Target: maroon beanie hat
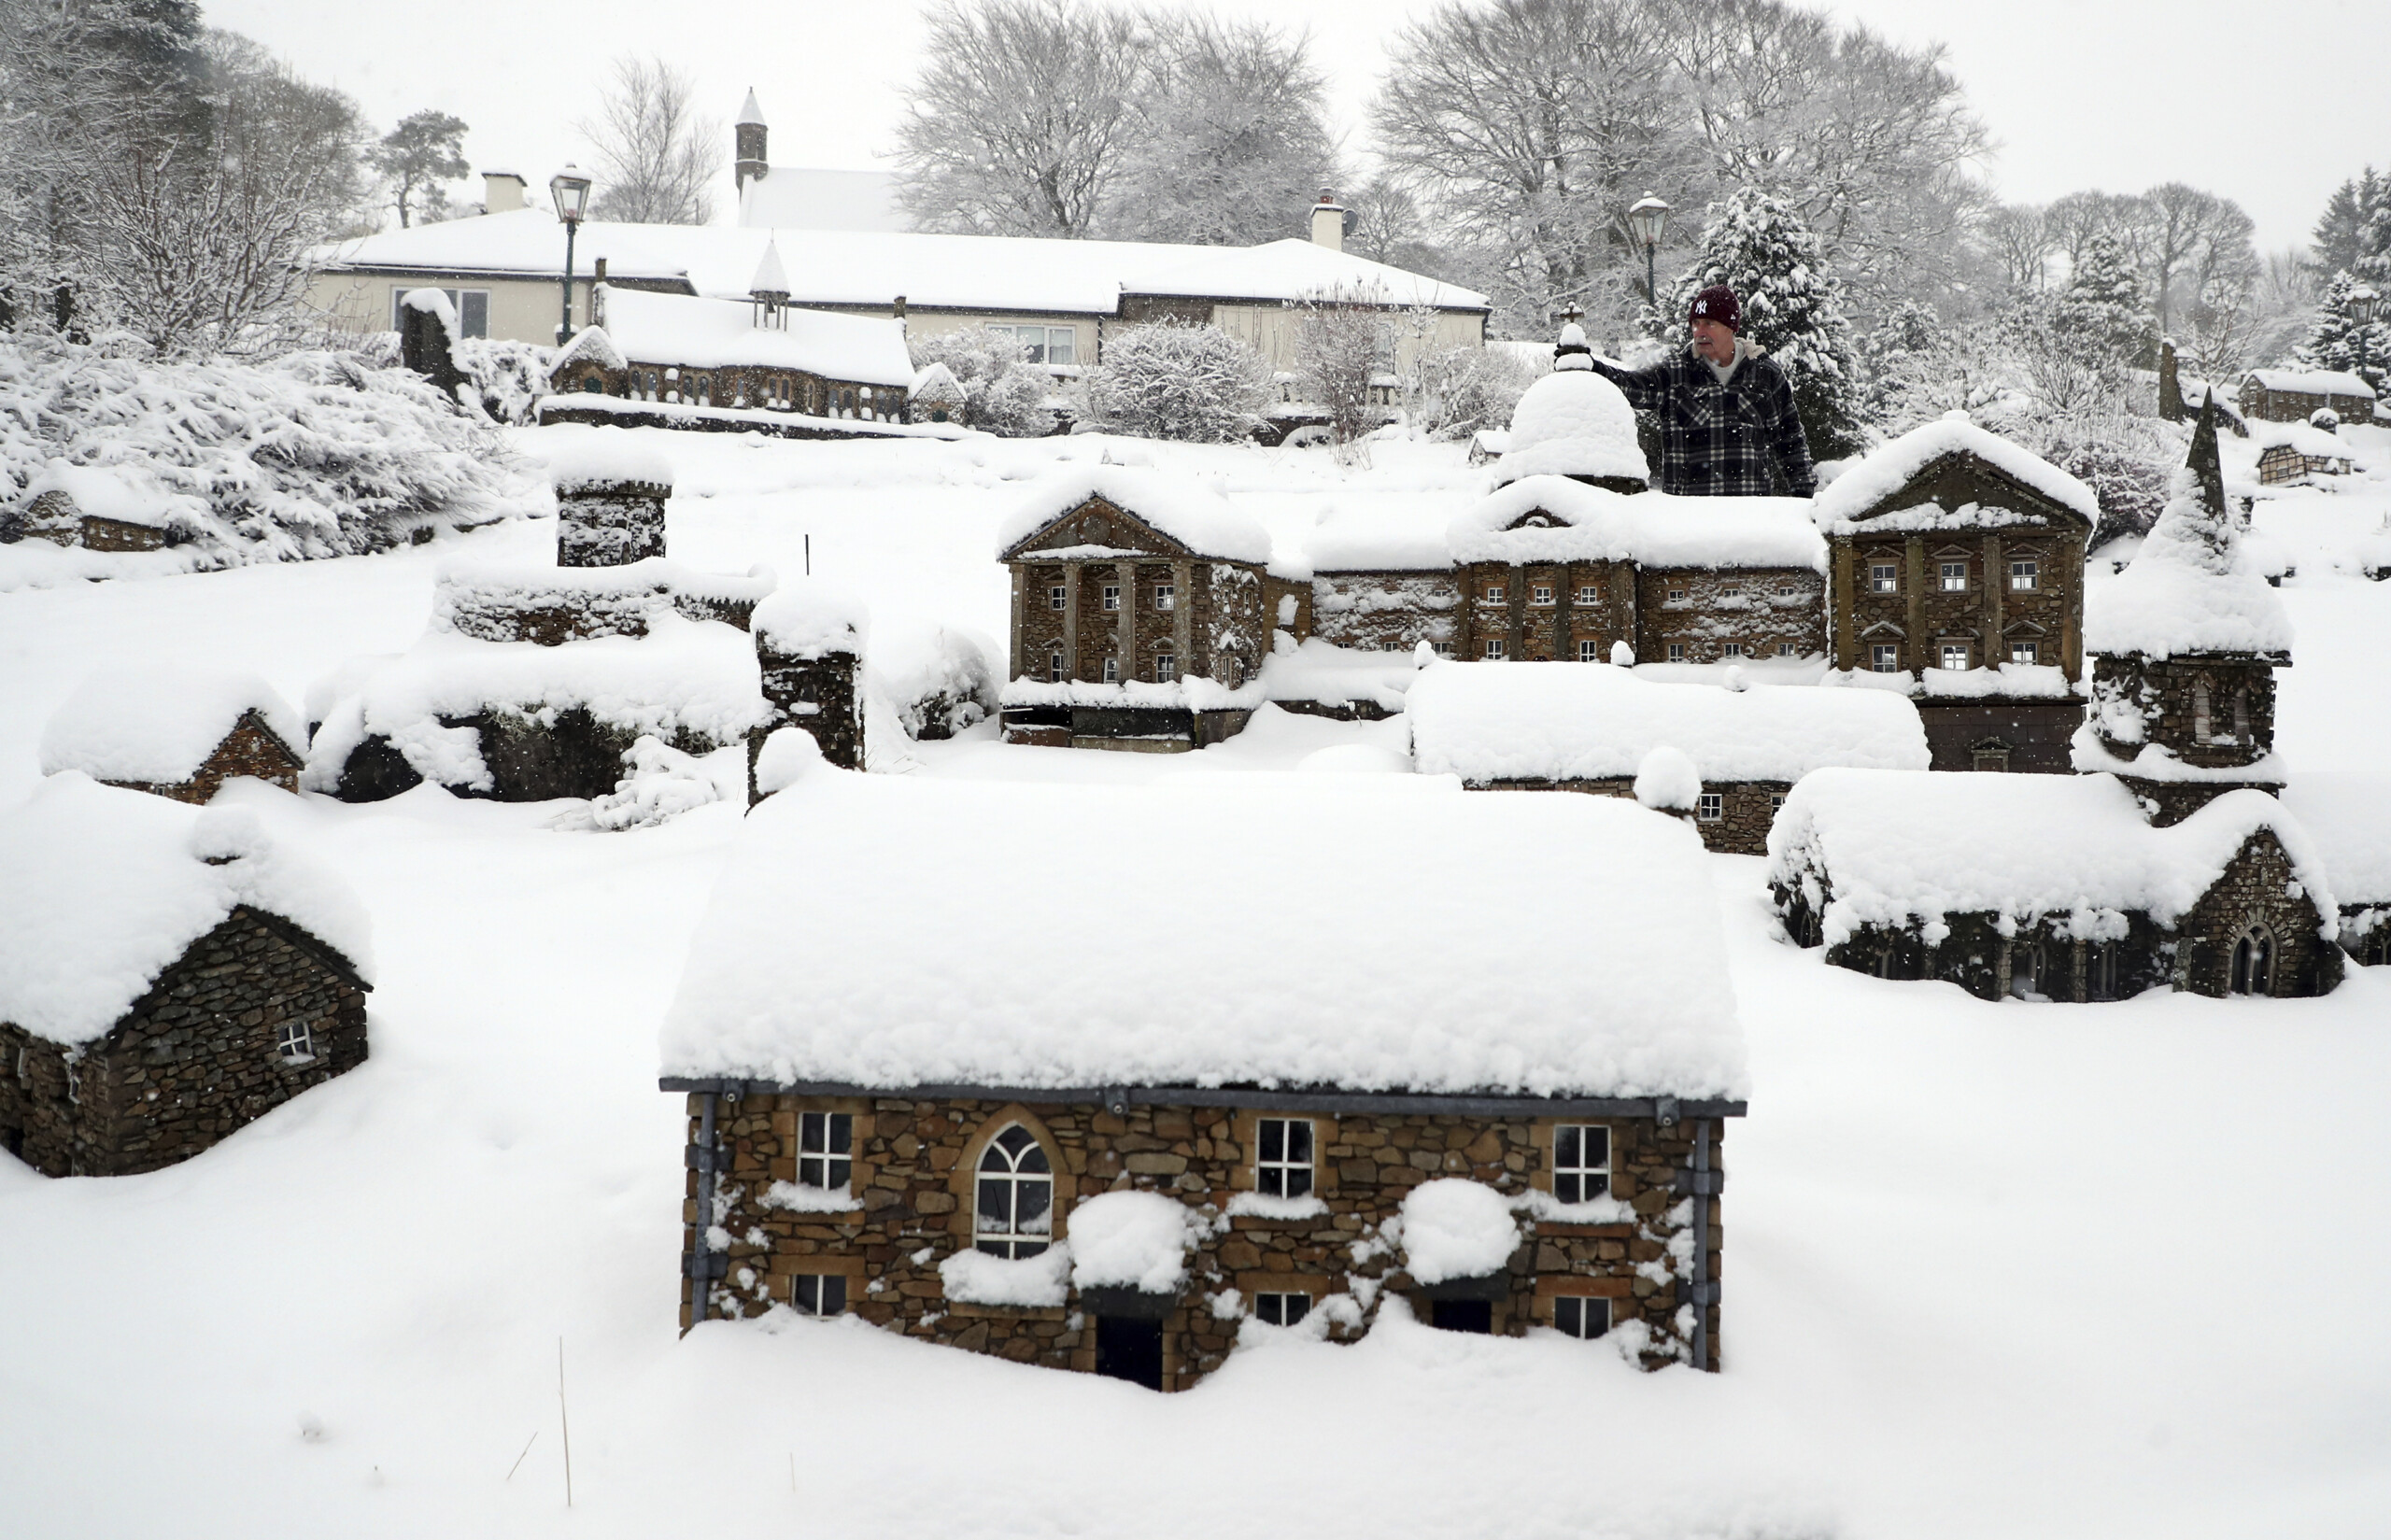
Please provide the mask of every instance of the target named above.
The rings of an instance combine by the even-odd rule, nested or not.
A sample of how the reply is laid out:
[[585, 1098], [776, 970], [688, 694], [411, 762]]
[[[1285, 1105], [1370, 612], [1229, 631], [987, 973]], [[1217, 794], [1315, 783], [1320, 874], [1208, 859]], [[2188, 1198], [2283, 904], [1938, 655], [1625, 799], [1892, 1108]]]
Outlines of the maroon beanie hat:
[[1701, 290], [1691, 302], [1689, 322], [1708, 319], [1723, 325], [1732, 332], [1740, 332], [1740, 305], [1732, 289], [1721, 284], [1708, 287]]

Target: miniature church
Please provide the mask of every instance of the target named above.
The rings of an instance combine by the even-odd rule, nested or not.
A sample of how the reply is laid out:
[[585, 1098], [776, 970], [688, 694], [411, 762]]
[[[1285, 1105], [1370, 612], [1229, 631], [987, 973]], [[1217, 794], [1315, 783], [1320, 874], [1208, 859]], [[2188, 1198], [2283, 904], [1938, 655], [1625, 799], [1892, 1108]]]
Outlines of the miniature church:
[[45, 775], [78, 770], [103, 783], [195, 804], [209, 803], [228, 780], [249, 777], [288, 791], [296, 791], [306, 742], [297, 714], [265, 681], [248, 673], [164, 666], [103, 671], [92, 675], [54, 713], [42, 740], [41, 769]]

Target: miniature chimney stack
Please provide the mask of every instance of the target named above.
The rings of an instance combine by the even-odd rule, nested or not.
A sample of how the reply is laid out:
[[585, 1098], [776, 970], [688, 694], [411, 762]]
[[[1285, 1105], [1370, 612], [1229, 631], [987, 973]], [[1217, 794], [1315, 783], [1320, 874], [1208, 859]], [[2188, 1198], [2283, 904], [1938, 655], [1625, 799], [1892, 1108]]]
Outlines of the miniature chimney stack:
[[1311, 210], [1310, 238], [1316, 244], [1334, 251], [1342, 251], [1347, 210], [1337, 202], [1334, 189], [1323, 188]]

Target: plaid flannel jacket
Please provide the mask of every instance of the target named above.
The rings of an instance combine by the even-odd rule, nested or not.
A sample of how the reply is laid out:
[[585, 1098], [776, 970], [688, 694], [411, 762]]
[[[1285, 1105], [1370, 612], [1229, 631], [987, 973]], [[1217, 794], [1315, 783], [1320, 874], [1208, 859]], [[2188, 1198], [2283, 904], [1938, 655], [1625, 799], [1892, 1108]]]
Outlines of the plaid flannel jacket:
[[1658, 479], [1661, 489], [1671, 494], [1725, 496], [1814, 495], [1817, 476], [1784, 371], [1765, 355], [1747, 354], [1723, 386], [1709, 366], [1687, 348], [1646, 369], [1625, 370], [1597, 358], [1593, 367], [1619, 386], [1632, 406], [1657, 418], [1662, 451]]

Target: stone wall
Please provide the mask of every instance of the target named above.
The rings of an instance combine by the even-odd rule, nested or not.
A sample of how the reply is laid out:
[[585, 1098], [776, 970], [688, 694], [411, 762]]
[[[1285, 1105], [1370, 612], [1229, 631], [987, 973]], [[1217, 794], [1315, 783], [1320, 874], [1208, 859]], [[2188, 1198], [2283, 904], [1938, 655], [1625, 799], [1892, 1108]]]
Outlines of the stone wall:
[[1632, 563], [1605, 561], [1510, 563], [1483, 561], [1464, 564], [1458, 572], [1457, 657], [1568, 661], [1608, 660], [1613, 645], [1625, 641], [1640, 662], [1713, 663], [1742, 658], [1820, 656], [1827, 647], [1823, 578], [1807, 568], [1644, 569]]
[[2271, 976], [2267, 993], [2276, 997], [2302, 997], [2329, 992], [2341, 979], [2343, 955], [2340, 948], [2319, 935], [2325, 917], [2301, 889], [2286, 852], [2271, 830], [2259, 829], [2247, 838], [2217, 882], [2197, 902], [2180, 924], [2184, 941], [2178, 970], [2182, 986], [2196, 994], [2221, 997], [2230, 993], [2232, 952], [2236, 941], [2253, 926], [2261, 926], [2273, 941]]
[[[106, 1037], [78, 1053], [0, 1023], [0, 1144], [46, 1175], [118, 1176], [153, 1170], [194, 1156], [296, 1095], [358, 1066], [368, 1056], [363, 989], [337, 955], [280, 919], [243, 907], [192, 944]], [[303, 1062], [286, 1062], [278, 1047], [288, 1024], [306, 1026], [313, 1054]]]
[[[1256, 1292], [1309, 1293], [1337, 1341], [1359, 1336], [1393, 1295], [1428, 1318], [1427, 1292], [1403, 1271], [1400, 1249], [1373, 1244], [1411, 1187], [1436, 1177], [1465, 1177], [1522, 1198], [1549, 1186], [1552, 1118], [1427, 1114], [1313, 1115], [1318, 1212], [1295, 1219], [1225, 1212], [1252, 1186], [1255, 1116], [1305, 1115], [1209, 1107], [1013, 1104], [957, 1098], [765, 1096], [723, 1099], [717, 1116], [718, 1186], [709, 1224], [729, 1240], [723, 1276], [713, 1285], [709, 1313], [751, 1316], [790, 1301], [797, 1275], [843, 1276], [851, 1312], [906, 1335], [1056, 1368], [1095, 1368], [1091, 1302], [1078, 1295], [1054, 1307], [991, 1307], [947, 1299], [939, 1263], [972, 1245], [973, 1172], [989, 1141], [1016, 1122], [1039, 1140], [1054, 1172], [1055, 1235], [1068, 1237], [1072, 1205], [1103, 1193], [1137, 1189], [1169, 1194], [1212, 1222], [1189, 1260], [1189, 1281], [1164, 1319], [1164, 1389], [1182, 1389], [1225, 1361]], [[1719, 1199], [1677, 1197], [1676, 1172], [1691, 1167], [1694, 1123], [1588, 1116], [1561, 1119], [1611, 1129], [1613, 1194], [1632, 1211], [1620, 1223], [1521, 1219], [1522, 1240], [1503, 1272], [1486, 1282], [1498, 1335], [1550, 1321], [1552, 1297], [1572, 1294], [1609, 1299], [1616, 1331], [1634, 1322], [1648, 1367], [1679, 1356], [1677, 1284], [1665, 1260], [1668, 1239], [1691, 1222], [1692, 1202], [1708, 1204], [1708, 1278], [1719, 1279]], [[854, 1117], [854, 1174], [843, 1208], [792, 1209], [772, 1200], [797, 1175], [799, 1112], [841, 1111]], [[1718, 1307], [1706, 1307], [1710, 1364], [1717, 1366]], [[699, 1176], [690, 1173], [684, 1224], [696, 1221]], [[1713, 1168], [1719, 1168], [1719, 1119], [1706, 1122]], [[691, 1095], [689, 1134], [697, 1141], [702, 1097]]]
[[[1691, 821], [1709, 852], [1765, 855], [1768, 832], [1790, 788], [1790, 783], [1765, 782], [1705, 783], [1701, 791], [1720, 797], [1719, 816], [1713, 818], [1693, 817]], [[1526, 790], [1556, 790], [1634, 798], [1633, 777], [1555, 781], [1535, 780], [1498, 780], [1487, 783], [1470, 783], [1471, 789]]]
[[[2272, 752], [2276, 697], [2273, 660], [2253, 655], [2193, 657], [2151, 659], [2136, 655], [2098, 655], [2093, 660], [2094, 721], [2105, 729], [2114, 717], [2140, 723], [2142, 740], [2125, 742], [2101, 732], [2101, 744], [2118, 759], [2136, 761], [2146, 744], [2164, 745], [2183, 764], [2214, 770], [2254, 766]], [[2244, 784], [2273, 784], [2259, 779], [2160, 783], [2130, 776], [2133, 784], [2158, 804], [2161, 826], [2177, 822], [2224, 791]]]
[[2085, 707], [2077, 700], [1992, 699], [1921, 700], [1916, 703], [1931, 753], [1930, 769], [1939, 771], [2003, 770], [2012, 772], [2073, 774], [2070, 742], [2085, 718]]
[[[1719, 663], [1744, 658], [1821, 657], [1827, 652], [1824, 577], [1809, 568], [1695, 569], [1641, 569], [1636, 573], [1636, 629], [1633, 642], [1639, 662]], [[1682, 659], [1670, 650], [1672, 643], [1683, 649]]]
[[248, 711], [188, 780], [171, 784], [112, 782], [106, 784], [201, 805], [210, 802], [226, 780], [245, 776], [253, 777], [295, 793], [302, 762], [293, 747], [284, 744], [254, 711]]
[[2377, 403], [2373, 399], [2352, 395], [2269, 389], [2254, 381], [2244, 382], [2240, 394], [2240, 408], [2244, 419], [2304, 423], [2319, 409], [2331, 409], [2345, 422], [2371, 423]]
[[1454, 615], [1461, 598], [1458, 580], [1453, 572], [1389, 570], [1318, 573], [1312, 582], [1311, 634], [1337, 645], [1364, 651], [1411, 652], [1423, 641], [1449, 648], [1454, 641]]
[[[2070, 681], [2081, 678], [2084, 535], [2053, 523], [1927, 533], [1838, 534], [1832, 537], [1835, 667], [1846, 670], [1869, 670], [1875, 644], [1894, 645], [1901, 672], [1941, 667], [1945, 645], [1965, 646], [1973, 669], [2008, 662], [2014, 650], [2030, 646], [2034, 663], [2059, 666]], [[2034, 588], [2014, 588], [2012, 564], [2024, 559], [2035, 562]], [[1875, 587], [1877, 568], [1893, 568], [1891, 591]], [[1945, 587], [1945, 566], [1956, 568], [1958, 587]]]
[[865, 730], [860, 689], [861, 659], [853, 653], [836, 652], [808, 657], [783, 655], [759, 643], [757, 651], [761, 685], [771, 720], [750, 737], [750, 804], [759, 799], [754, 786], [753, 766], [765, 736], [782, 727], [799, 727], [813, 735], [828, 762], [844, 769], [862, 770], [865, 763]]
[[641, 559], [666, 556], [666, 502], [671, 494], [670, 487], [631, 481], [588, 482], [558, 487], [558, 566], [576, 568], [623, 566]]
[[[620, 369], [584, 357], [566, 363], [551, 382], [564, 399], [559, 409], [570, 410], [573, 394], [587, 394], [675, 405], [780, 412], [813, 417], [895, 423], [907, 420], [909, 390], [905, 386], [877, 386], [827, 377], [800, 370], [747, 366], [690, 367], [665, 362], [634, 361]], [[660, 425], [687, 427], [700, 425], [665, 416], [658, 418]]]

